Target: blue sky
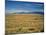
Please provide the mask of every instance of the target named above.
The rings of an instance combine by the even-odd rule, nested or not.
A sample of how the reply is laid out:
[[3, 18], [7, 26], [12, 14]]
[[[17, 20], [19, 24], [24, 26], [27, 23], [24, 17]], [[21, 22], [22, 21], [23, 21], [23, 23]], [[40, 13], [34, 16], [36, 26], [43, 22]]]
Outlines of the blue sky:
[[6, 12], [8, 13], [19, 12], [36, 12], [34, 11], [39, 12], [43, 12], [44, 7], [43, 3], [31, 2], [26, 2], [14, 1], [7, 1], [6, 4]]

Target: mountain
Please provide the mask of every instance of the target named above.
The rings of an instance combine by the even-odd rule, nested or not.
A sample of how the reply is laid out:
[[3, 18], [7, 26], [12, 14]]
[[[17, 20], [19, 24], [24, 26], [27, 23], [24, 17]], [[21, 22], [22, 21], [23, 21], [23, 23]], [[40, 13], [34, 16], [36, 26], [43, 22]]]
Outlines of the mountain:
[[32, 12], [35, 14], [44, 14], [44, 12]]
[[15, 13], [5, 13], [6, 16], [14, 14], [40, 14], [44, 15], [44, 12], [15, 12], [17, 13], [13, 12]]
[[18, 12], [15, 14], [44, 14], [44, 12]]

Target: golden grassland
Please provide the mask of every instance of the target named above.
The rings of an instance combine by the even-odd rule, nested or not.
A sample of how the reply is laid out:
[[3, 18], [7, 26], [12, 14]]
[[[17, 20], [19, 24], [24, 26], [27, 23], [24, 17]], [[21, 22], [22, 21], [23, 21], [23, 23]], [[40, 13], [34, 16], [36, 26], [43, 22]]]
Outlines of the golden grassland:
[[27, 15], [23, 14], [12, 14], [14, 15], [5, 16], [6, 20], [5, 19], [6, 23], [5, 21], [6, 27], [6, 33], [22, 33], [35, 32], [43, 32], [44, 26], [44, 19], [43, 21], [44, 17], [43, 15], [35, 14], [25, 14]]

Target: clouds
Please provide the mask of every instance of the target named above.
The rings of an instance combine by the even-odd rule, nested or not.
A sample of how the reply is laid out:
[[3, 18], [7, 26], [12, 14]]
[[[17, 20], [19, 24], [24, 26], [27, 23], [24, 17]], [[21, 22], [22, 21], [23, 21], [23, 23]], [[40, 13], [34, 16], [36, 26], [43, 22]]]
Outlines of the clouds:
[[34, 10], [36, 11], [28, 10], [17, 10], [19, 9], [15, 10], [13, 9], [11, 10], [6, 10], [6, 13], [29, 13], [33, 12], [31, 13], [36, 12], [43, 12], [43, 10]]
[[43, 4], [37, 3], [29, 2], [31, 3], [25, 2], [16, 2], [15, 7], [16, 9], [20, 9], [29, 10], [39, 10], [43, 9]]
[[11, 13], [17, 12], [15, 13], [22, 12], [30, 12], [32, 11], [24, 10], [6, 10], [6, 12]]
[[27, 10], [15, 10], [15, 12], [30, 12]]
[[23, 2], [11, 1], [13, 2], [9, 1], [6, 3], [6, 12], [8, 13], [12, 13], [17, 12], [15, 13], [20, 12], [36, 12], [34, 11], [39, 12], [43, 12], [44, 7], [43, 3], [39, 3], [33, 2]]

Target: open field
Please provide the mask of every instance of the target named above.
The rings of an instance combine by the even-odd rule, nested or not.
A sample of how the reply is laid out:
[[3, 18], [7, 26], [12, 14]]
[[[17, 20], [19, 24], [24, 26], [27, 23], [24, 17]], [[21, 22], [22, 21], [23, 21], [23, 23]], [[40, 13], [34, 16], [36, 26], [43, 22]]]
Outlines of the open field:
[[27, 15], [21, 14], [23, 15], [19, 14], [15, 14], [7, 16], [6, 17], [6, 21], [5, 19], [6, 23], [6, 33], [22, 33], [35, 32], [43, 32], [44, 30], [43, 31], [44, 27], [44, 20], [42, 19], [44, 19], [43, 15], [35, 14], [25, 14]]

